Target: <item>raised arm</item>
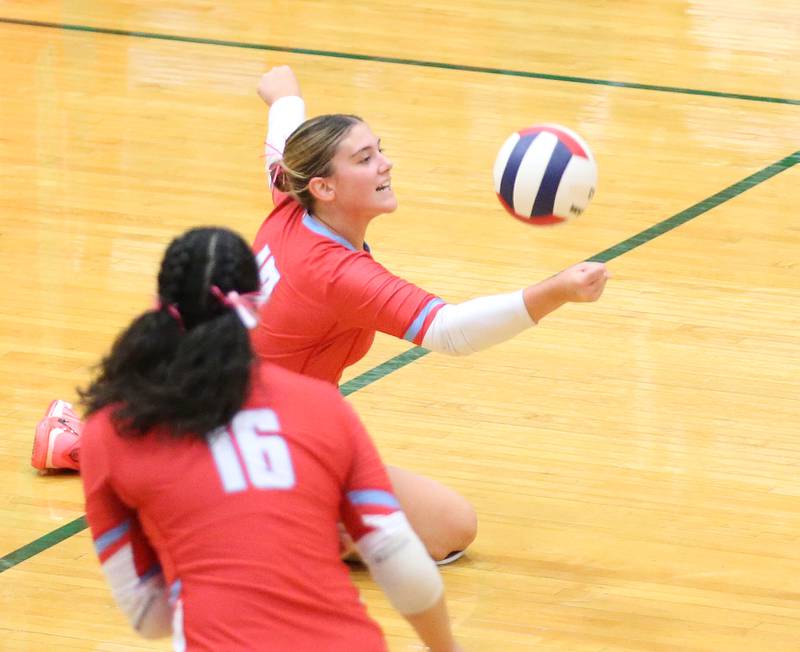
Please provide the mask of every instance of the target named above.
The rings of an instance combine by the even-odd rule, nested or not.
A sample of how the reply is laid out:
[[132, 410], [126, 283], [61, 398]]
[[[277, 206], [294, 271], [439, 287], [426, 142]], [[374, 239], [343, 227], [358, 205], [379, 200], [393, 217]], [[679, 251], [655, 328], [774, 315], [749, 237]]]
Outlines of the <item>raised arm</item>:
[[265, 145], [265, 167], [272, 187], [272, 178], [273, 167], [282, 157], [285, 144], [289, 136], [305, 119], [305, 105], [301, 95], [299, 82], [289, 66], [276, 66], [262, 76], [258, 83], [257, 92], [263, 101], [269, 106], [268, 129]]

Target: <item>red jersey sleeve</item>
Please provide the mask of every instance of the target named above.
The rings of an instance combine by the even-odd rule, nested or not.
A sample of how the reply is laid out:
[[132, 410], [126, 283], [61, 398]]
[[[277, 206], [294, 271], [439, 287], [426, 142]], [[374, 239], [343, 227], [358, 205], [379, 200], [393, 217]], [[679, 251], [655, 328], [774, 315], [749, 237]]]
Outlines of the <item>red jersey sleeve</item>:
[[85, 425], [81, 441], [81, 477], [84, 489], [86, 515], [99, 561], [104, 565], [119, 552], [130, 548], [133, 571], [141, 579], [160, 572], [158, 558], [143, 531], [135, 510], [126, 505], [114, 489], [110, 475], [110, 458], [107, 446], [107, 439], [116, 435], [108, 417], [108, 411], [102, 411], [91, 416]]
[[326, 303], [337, 312], [341, 321], [357, 327], [376, 330], [420, 344], [438, 310], [445, 304], [442, 299], [391, 273], [364, 251], [342, 259], [331, 273], [327, 290]]
[[344, 401], [344, 423], [349, 432], [352, 445], [351, 465], [346, 479], [342, 504], [342, 522], [355, 542], [375, 528], [370, 522], [370, 516], [383, 516], [400, 511], [400, 505], [394, 494], [384, 465], [372, 440], [352, 408]]
[[86, 517], [90, 527], [95, 548], [115, 600], [134, 628], [143, 635], [149, 637], [167, 636], [171, 631], [173, 612], [157, 555], [144, 533], [135, 511], [125, 503], [114, 489], [111, 474], [109, 441], [116, 436], [107, 409], [91, 416], [85, 426], [81, 441], [81, 473], [86, 503]]

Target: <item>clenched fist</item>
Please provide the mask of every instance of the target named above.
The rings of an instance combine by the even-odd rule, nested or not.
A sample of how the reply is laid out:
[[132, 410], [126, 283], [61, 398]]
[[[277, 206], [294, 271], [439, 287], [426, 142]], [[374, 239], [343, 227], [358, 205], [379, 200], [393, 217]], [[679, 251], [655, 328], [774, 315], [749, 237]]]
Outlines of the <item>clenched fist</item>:
[[565, 269], [556, 276], [561, 276], [567, 295], [566, 300], [573, 302], [592, 302], [597, 300], [602, 294], [609, 276], [605, 263], [593, 262], [582, 262]]
[[594, 302], [602, 295], [607, 281], [610, 276], [604, 263], [594, 262], [583, 262], [572, 266], [547, 279], [525, 289], [523, 295], [526, 309], [535, 323], [567, 302]]
[[257, 88], [257, 93], [267, 105], [271, 105], [278, 99], [285, 96], [301, 96], [300, 85], [294, 73], [290, 67], [286, 65], [273, 67], [260, 78]]

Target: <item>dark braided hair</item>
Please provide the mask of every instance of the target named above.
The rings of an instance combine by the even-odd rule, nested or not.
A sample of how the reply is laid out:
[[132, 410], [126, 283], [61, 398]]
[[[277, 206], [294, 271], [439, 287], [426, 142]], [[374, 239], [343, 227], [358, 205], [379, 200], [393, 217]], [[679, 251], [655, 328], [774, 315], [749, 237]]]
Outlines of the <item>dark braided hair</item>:
[[212, 294], [211, 287], [216, 285], [224, 294], [233, 290], [244, 294], [258, 290], [258, 271], [252, 251], [242, 238], [230, 230], [210, 227], [193, 229], [172, 241], [165, 253], [158, 277], [159, 308], [140, 315], [116, 340], [109, 355], [102, 360], [97, 376], [87, 389], [78, 391], [88, 415], [114, 403], [112, 418], [123, 436], [140, 436], [156, 426], [163, 426], [166, 433], [175, 437], [192, 436], [204, 439], [209, 431], [229, 421], [240, 408], [247, 395], [252, 354], [248, 332], [236, 313]]

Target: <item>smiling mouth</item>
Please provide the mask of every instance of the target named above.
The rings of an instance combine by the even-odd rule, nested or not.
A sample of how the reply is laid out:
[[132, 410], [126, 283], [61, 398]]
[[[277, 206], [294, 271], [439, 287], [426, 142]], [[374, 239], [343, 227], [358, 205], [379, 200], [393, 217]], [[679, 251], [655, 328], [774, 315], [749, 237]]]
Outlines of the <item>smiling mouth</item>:
[[380, 192], [388, 190], [392, 189], [391, 188], [391, 182], [389, 181], [382, 185], [377, 187], [376, 191]]

